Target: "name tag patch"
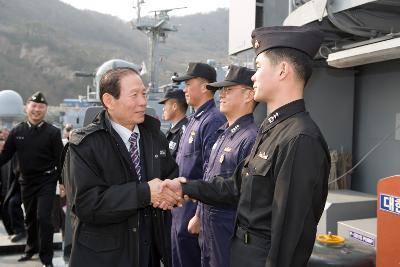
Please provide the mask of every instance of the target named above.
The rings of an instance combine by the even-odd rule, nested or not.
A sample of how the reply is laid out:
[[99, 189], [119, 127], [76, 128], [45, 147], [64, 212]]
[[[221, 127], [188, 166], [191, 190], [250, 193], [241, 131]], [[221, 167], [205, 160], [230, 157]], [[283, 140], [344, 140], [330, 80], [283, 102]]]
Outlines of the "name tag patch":
[[175, 149], [177, 145], [177, 143], [172, 141], [170, 141], [169, 144], [169, 149], [171, 150], [175, 150]]
[[258, 157], [263, 158], [261, 159], [267, 160], [269, 156], [267, 156], [269, 155], [264, 152], [260, 152], [258, 155]]

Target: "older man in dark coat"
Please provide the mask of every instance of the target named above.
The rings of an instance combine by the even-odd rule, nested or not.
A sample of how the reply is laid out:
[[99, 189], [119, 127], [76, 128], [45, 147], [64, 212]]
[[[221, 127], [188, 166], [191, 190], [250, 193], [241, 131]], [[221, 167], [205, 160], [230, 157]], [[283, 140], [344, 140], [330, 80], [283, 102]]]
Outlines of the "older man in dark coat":
[[101, 112], [89, 126], [73, 132], [64, 165], [64, 177], [68, 203], [72, 210], [73, 239], [70, 266], [123, 267], [128, 266], [147, 267], [160, 266], [160, 259], [166, 266], [170, 266], [170, 232], [164, 211], [152, 208], [165, 200], [172, 207], [180, 198], [171, 191], [161, 195], [159, 188], [161, 180], [155, 177], [167, 178], [177, 175], [177, 165], [169, 153], [167, 140], [160, 130], [160, 122], [144, 114], [147, 105], [144, 85], [136, 69], [126, 62], [117, 61], [104, 67], [108, 69], [102, 77], [100, 83], [100, 98], [106, 110]]

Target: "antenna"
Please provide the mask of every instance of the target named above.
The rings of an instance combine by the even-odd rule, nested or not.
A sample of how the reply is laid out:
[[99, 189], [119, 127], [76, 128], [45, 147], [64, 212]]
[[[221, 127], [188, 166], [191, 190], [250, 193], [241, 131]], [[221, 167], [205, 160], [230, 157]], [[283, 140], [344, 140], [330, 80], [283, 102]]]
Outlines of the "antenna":
[[136, 29], [144, 33], [148, 36], [148, 59], [149, 81], [149, 92], [158, 92], [159, 90], [158, 86], [159, 70], [159, 44], [165, 42], [169, 32], [177, 32], [178, 30], [176, 26], [169, 23], [169, 17], [168, 12], [179, 9], [187, 8], [186, 7], [182, 7], [166, 9], [153, 10], [148, 13], [154, 13], [154, 20], [144, 20], [141, 16], [141, 5], [145, 3], [144, 0], [135, 0], [136, 4], [135, 3], [133, 7], [137, 10], [137, 18], [136, 23], [134, 26]]

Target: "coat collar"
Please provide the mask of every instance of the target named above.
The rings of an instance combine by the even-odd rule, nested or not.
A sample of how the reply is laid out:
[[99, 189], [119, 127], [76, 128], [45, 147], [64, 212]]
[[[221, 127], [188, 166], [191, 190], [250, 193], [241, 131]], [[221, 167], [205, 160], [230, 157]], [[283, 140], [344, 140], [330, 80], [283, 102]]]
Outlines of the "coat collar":
[[290, 117], [298, 113], [306, 111], [305, 110], [305, 104], [304, 99], [300, 99], [289, 103], [277, 109], [269, 114], [267, 118], [263, 121], [261, 128], [262, 132], [264, 133], [275, 126], [276, 125]]
[[196, 119], [200, 119], [202, 115], [206, 113], [209, 110], [215, 107], [216, 106], [213, 98], [203, 104], [195, 113], [193, 117]]
[[188, 122], [188, 121], [187, 117], [185, 117], [182, 119], [169, 130], [170, 133], [174, 134], [178, 132], [182, 127], [184, 125]]
[[26, 121], [26, 122], [29, 128], [36, 127], [36, 128], [40, 128], [44, 125], [45, 121], [41, 121], [41, 122], [35, 125], [29, 122], [29, 120]]
[[249, 125], [253, 123], [254, 123], [254, 117], [252, 113], [250, 113], [245, 115], [244, 115], [236, 120], [232, 125], [228, 127], [228, 123], [226, 123], [217, 130], [220, 131], [224, 131], [228, 137], [229, 136], [232, 139], [239, 130], [242, 129], [246, 128]]
[[[85, 127], [76, 130], [72, 133], [71, 137], [70, 142], [77, 145], [88, 136], [93, 133], [101, 130], [106, 131], [113, 134], [114, 132], [110, 120], [108, 113], [104, 110], [99, 113], [91, 123]], [[150, 132], [155, 131], [159, 131], [160, 127], [160, 121], [148, 115], [145, 115], [144, 123], [138, 124], [139, 130], [146, 129]]]

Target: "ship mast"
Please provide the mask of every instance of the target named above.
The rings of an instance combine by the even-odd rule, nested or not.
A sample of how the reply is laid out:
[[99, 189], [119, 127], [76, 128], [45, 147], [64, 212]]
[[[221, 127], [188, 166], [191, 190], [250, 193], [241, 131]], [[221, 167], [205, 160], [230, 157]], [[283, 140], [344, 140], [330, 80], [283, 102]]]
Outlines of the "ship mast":
[[170, 25], [168, 12], [173, 10], [185, 8], [185, 7], [166, 9], [149, 11], [154, 14], [154, 19], [141, 18], [141, 5], [145, 3], [144, 0], [135, 0], [134, 8], [136, 9], [137, 13], [137, 17], [136, 22], [133, 26], [138, 30], [146, 34], [148, 38], [148, 60], [149, 82], [149, 92], [159, 92], [159, 65], [160, 67], [159, 44], [161, 43], [165, 43], [167, 36], [168, 32], [176, 32], [178, 28], [174, 25]]

